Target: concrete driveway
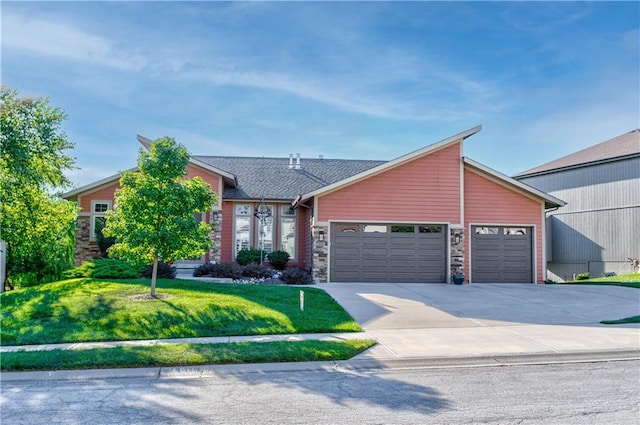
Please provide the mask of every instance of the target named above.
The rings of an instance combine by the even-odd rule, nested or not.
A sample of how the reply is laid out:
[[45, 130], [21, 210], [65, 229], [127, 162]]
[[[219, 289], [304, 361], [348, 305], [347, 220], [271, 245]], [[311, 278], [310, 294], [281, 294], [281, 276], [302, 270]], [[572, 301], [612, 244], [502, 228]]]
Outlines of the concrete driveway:
[[484, 284], [462, 285], [428, 284], [332, 283], [318, 285], [339, 302], [379, 345], [363, 354], [361, 358], [384, 359], [396, 359], [426, 357], [465, 357], [499, 355], [542, 354], [640, 350], [640, 324], [622, 325], [601, 325], [599, 321], [619, 319], [640, 314], [640, 293], [639, 289], [609, 286], [506, 284]]

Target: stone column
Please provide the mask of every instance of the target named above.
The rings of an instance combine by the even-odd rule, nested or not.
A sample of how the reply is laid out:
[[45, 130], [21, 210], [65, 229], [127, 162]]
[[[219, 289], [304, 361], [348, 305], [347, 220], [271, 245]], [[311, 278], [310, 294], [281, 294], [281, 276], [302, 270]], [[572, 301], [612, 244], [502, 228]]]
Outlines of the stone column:
[[[461, 227], [450, 227], [450, 272], [452, 276], [455, 274], [464, 274], [465, 258], [464, 252], [465, 250], [465, 230]], [[468, 276], [465, 276], [465, 280], [468, 280]], [[453, 276], [452, 281], [453, 283]]]
[[213, 246], [209, 251], [209, 261], [218, 263], [221, 262], [221, 252], [222, 230], [222, 210], [218, 211], [214, 211], [210, 212], [209, 222], [213, 227], [213, 231], [210, 235], [213, 242]]
[[[321, 283], [328, 282], [328, 276], [327, 272], [328, 268], [328, 226], [316, 226], [312, 228], [313, 242], [312, 252], [313, 256], [312, 273], [313, 281], [316, 283]], [[322, 238], [325, 240], [321, 240], [321, 233], [322, 231]]]
[[79, 216], [76, 221], [75, 248], [75, 264], [79, 265], [84, 261], [91, 259], [100, 257], [100, 252], [96, 241], [90, 238], [91, 219], [90, 216]]

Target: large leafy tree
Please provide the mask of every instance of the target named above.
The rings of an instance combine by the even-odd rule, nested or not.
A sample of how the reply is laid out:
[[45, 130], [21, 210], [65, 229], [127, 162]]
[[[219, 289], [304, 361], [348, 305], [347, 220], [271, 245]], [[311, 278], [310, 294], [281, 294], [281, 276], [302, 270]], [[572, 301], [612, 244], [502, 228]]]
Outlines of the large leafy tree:
[[141, 149], [138, 160], [138, 172], [123, 172], [120, 180], [121, 188], [115, 192], [115, 208], [107, 214], [106, 226], [103, 233], [106, 237], [116, 237], [116, 243], [109, 248], [109, 255], [123, 258], [134, 264], [153, 264], [150, 295], [155, 298], [158, 260], [169, 261], [200, 256], [213, 244], [210, 237], [211, 225], [196, 220], [194, 213], [208, 211], [217, 200], [209, 185], [199, 177], [185, 179], [189, 155], [185, 147], [177, 143], [174, 139], [165, 137], [153, 142], [149, 152]]
[[72, 265], [74, 246], [74, 225], [77, 209], [74, 204], [60, 198], [53, 192], [70, 186], [70, 182], [63, 172], [74, 168], [74, 159], [64, 152], [74, 147], [60, 127], [67, 115], [60, 109], [50, 106], [48, 98], [23, 98], [15, 90], [1, 87], [0, 95], [0, 239], [7, 242], [7, 273], [9, 282], [31, 284], [57, 279], [62, 271]]

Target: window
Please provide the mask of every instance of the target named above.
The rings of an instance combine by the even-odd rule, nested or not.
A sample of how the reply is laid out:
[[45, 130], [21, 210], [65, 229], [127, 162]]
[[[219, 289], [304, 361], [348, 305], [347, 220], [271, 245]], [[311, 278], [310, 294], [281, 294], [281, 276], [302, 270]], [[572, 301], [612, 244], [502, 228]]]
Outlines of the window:
[[360, 227], [356, 224], [339, 224], [337, 225], [336, 226], [336, 231], [340, 233], [357, 233], [358, 231], [358, 227]]
[[288, 206], [281, 206], [280, 227], [280, 250], [287, 252], [290, 256], [290, 259], [295, 259], [296, 255], [296, 224], [295, 209]]
[[419, 233], [442, 233], [442, 226], [419, 226]]
[[273, 206], [267, 205], [267, 210], [272, 214], [264, 220], [264, 225], [258, 220], [258, 248], [262, 249], [268, 253], [273, 251], [273, 241], [274, 237], [273, 230], [274, 226], [273, 225], [273, 210], [274, 212]]
[[496, 227], [476, 227], [475, 230], [475, 234], [482, 235], [496, 235], [499, 233], [499, 229]]
[[111, 201], [106, 201], [101, 200], [97, 201], [92, 201], [91, 206], [90, 238], [90, 240], [96, 240], [96, 232], [104, 227], [106, 218], [106, 212], [110, 209], [111, 205]]
[[392, 225], [391, 228], [391, 232], [394, 233], [415, 233], [415, 226], [411, 225]]
[[504, 234], [507, 235], [526, 235], [527, 233], [527, 229], [525, 228], [517, 228], [507, 227], [509, 228], [504, 228]]
[[385, 225], [372, 225], [367, 224], [363, 225], [363, 231], [366, 233], [387, 233], [387, 226]]
[[252, 210], [250, 205], [242, 204], [237, 204], [234, 209], [235, 213], [234, 222], [234, 259], [240, 250], [251, 248], [251, 226], [252, 216], [251, 214]]

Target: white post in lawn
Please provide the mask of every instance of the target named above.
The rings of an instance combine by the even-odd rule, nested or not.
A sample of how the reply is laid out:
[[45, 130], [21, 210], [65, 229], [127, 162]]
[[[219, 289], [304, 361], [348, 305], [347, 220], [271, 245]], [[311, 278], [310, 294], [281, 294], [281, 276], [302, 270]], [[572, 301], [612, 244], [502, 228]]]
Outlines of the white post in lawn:
[[300, 291], [300, 310], [303, 311], [304, 311], [304, 293], [301, 289]]

